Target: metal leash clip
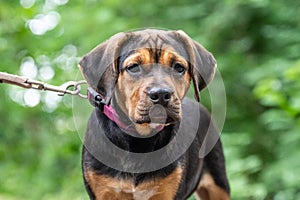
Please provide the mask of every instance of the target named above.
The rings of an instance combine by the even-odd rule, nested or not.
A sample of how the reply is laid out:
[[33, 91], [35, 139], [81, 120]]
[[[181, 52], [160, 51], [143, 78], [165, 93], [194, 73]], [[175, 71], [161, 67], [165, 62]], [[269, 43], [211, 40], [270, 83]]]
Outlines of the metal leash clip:
[[[29, 89], [30, 88], [40, 90], [48, 91], [57, 92], [59, 96], [63, 96], [66, 94], [76, 95], [82, 98], [87, 98], [87, 95], [81, 93], [81, 85], [86, 84], [88, 83], [84, 80], [81, 80], [77, 82], [75, 81], [69, 81], [59, 86], [48, 84], [44, 82], [38, 81], [15, 75], [2, 72], [0, 72], [0, 83], [4, 83], [16, 85], [25, 88]], [[74, 89], [69, 89], [72, 88]]]

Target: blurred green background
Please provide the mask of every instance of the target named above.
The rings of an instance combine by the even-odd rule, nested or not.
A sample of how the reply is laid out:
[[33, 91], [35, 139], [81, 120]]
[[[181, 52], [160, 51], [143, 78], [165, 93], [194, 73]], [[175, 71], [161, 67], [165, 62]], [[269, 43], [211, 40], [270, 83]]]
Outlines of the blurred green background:
[[[14, 0], [10, 1], [0, 0], [0, 71], [23, 75], [54, 84], [60, 84], [66, 81], [82, 78], [78, 75], [77, 63], [81, 56], [115, 33], [143, 27], [157, 27], [169, 29], [182, 29], [194, 39], [202, 44], [215, 55], [226, 87], [227, 99], [227, 116], [222, 135], [227, 162], [227, 169], [232, 191], [232, 199], [243, 199], [258, 200], [262, 199], [289, 200], [300, 199], [300, 33], [300, 1], [290, 0], [226, 0], [222, 1], [216, 0], [159, 0], [147, 1], [129, 0], [125, 1], [117, 0], [98, 1], [94, 0], [81, 1], [77, 0]], [[77, 117], [74, 124], [71, 96], [59, 97], [55, 94], [22, 89], [14, 86], [0, 85], [0, 199], [16, 200], [23, 199], [87, 199], [81, 177], [80, 159], [81, 155], [81, 137], [84, 133], [78, 132], [74, 125], [85, 124], [91, 108], [81, 110], [74, 112]]]

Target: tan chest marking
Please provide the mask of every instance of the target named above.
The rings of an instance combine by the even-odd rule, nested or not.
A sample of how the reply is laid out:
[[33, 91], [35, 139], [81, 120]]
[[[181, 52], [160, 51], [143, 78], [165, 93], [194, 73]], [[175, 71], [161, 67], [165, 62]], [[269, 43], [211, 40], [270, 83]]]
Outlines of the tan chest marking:
[[134, 185], [132, 180], [117, 179], [104, 175], [99, 175], [92, 171], [85, 172], [85, 177], [88, 183], [96, 197], [97, 200], [162, 200], [160, 199], [168, 200], [172, 200], [175, 196], [179, 186], [182, 175], [182, 168], [178, 166], [171, 174], [166, 177], [162, 178], [158, 178], [151, 180], [147, 181], [136, 186]]

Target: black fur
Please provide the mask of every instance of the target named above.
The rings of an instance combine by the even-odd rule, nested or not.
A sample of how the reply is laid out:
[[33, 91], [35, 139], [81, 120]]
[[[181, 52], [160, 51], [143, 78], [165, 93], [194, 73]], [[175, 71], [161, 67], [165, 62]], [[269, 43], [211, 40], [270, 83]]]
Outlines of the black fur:
[[[82, 160], [83, 174], [92, 171], [100, 175], [105, 175], [113, 178], [134, 180], [135, 185], [160, 177], [166, 177], [179, 167], [183, 170], [182, 178], [174, 200], [183, 200], [189, 197], [195, 190], [204, 172], [209, 172], [217, 185], [229, 193], [229, 186], [225, 169], [225, 162], [221, 142], [217, 131], [207, 110], [195, 101], [185, 99], [182, 103], [182, 120], [174, 124], [168, 126], [155, 135], [148, 138], [136, 138], [127, 134], [111, 121], [99, 110], [95, 109], [90, 118], [83, 149]], [[161, 50], [168, 49], [174, 51], [184, 58], [189, 64], [189, 69], [188, 71], [193, 83], [196, 100], [199, 101], [199, 92], [213, 79], [216, 68], [216, 61], [212, 54], [182, 31], [168, 31], [149, 29], [144, 30], [117, 34], [108, 40], [102, 43], [84, 57], [79, 63], [82, 71], [90, 86], [103, 96], [106, 104], [112, 103], [115, 109], [117, 110], [118, 103], [114, 96], [114, 88], [118, 80], [118, 76], [122, 73], [122, 64], [125, 58], [136, 50], [146, 48], [153, 54], [154, 62], [158, 63], [159, 61]], [[155, 152], [167, 145], [173, 147], [166, 154], [160, 155], [159, 159], [164, 160], [172, 155], [176, 155], [177, 150], [190, 138], [194, 139], [182, 155], [178, 155], [174, 162], [158, 170], [144, 173], [131, 173], [117, 170], [105, 165], [99, 160], [108, 160], [112, 163], [122, 163], [122, 166], [131, 165], [139, 167], [145, 165], [153, 165], [152, 161], [142, 157], [137, 161], [133, 161], [130, 154], [120, 157], [120, 155], [110, 148], [111, 142], [119, 148], [131, 153], [140, 153]], [[86, 188], [91, 199], [95, 199], [95, 195], [84, 177]], [[196, 111], [200, 111], [200, 121], [194, 121], [197, 119], [192, 113]], [[193, 131], [188, 127], [193, 127], [196, 123], [199, 130]], [[123, 113], [117, 113], [121, 115], [122, 120], [128, 117]], [[172, 141], [180, 141], [180, 143], [172, 146]], [[180, 132], [179, 127], [185, 127]], [[180, 140], [177, 138], [184, 136]], [[209, 152], [206, 156], [205, 152]]]

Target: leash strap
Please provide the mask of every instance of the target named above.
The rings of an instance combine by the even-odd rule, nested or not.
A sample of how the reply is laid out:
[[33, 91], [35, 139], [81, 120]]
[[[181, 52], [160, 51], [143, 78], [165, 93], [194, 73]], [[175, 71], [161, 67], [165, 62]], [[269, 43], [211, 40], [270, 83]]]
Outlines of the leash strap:
[[[66, 94], [77, 95], [83, 98], [87, 98], [91, 104], [95, 107], [99, 108], [102, 113], [104, 111], [105, 101], [100, 94], [90, 87], [88, 87], [87, 95], [81, 94], [81, 89], [80, 85], [88, 83], [84, 80], [82, 80], [77, 82], [73, 81], [69, 81], [59, 86], [56, 86], [52, 85], [42, 82], [24, 77], [11, 74], [4, 72], [0, 72], [0, 83], [3, 83], [10, 84], [25, 88], [30, 89], [30, 88], [40, 90], [56, 92], [58, 93], [58, 95], [62, 96]], [[68, 89], [71, 87], [75, 88], [72, 90]]]
[[[59, 96], [63, 96], [66, 94], [76, 95], [82, 98], [87, 98], [85, 94], [81, 94], [81, 86], [82, 84], [86, 84], [88, 83], [84, 80], [78, 81], [79, 82], [74, 81], [70, 81], [66, 82], [59, 86], [52, 85], [47, 83], [35, 80], [30, 79], [25, 77], [15, 75], [3, 72], [0, 72], [0, 83], [3, 83], [15, 85], [21, 87], [28, 89], [33, 89], [46, 91], [50, 91], [58, 93]], [[69, 88], [74, 88], [72, 89]]]
[[[104, 111], [105, 101], [100, 94], [90, 87], [88, 87], [87, 95], [81, 94], [81, 89], [80, 85], [88, 83], [84, 80], [82, 80], [77, 82], [73, 81], [69, 81], [59, 86], [56, 86], [52, 85], [42, 82], [24, 77], [11, 74], [4, 72], [0, 72], [0, 83], [10, 84], [14, 85], [28, 89], [32, 88], [33, 89], [48, 91], [57, 92], [61, 97], [65, 94], [77, 95], [83, 98], [87, 98], [91, 104], [95, 107], [99, 108], [102, 113]], [[71, 87], [75, 88], [72, 90], [68, 89]]]
[[28, 78], [23, 77], [11, 74], [9, 74], [4, 72], [0, 72], [0, 83], [4, 83], [16, 85], [24, 88], [30, 88], [31, 86], [28, 82], [27, 84]]

